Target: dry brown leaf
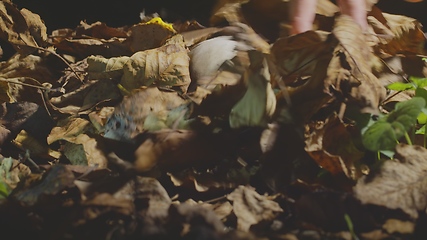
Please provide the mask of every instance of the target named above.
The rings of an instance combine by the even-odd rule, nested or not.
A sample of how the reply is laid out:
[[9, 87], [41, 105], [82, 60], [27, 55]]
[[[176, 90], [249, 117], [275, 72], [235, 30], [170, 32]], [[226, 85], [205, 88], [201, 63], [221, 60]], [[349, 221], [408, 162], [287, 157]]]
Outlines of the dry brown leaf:
[[110, 102], [116, 102], [122, 99], [122, 95], [116, 85], [111, 81], [105, 80], [97, 81], [90, 89], [85, 97], [84, 96], [83, 102], [79, 111], [80, 114], [84, 114], [89, 112], [95, 107], [103, 103]]
[[165, 28], [161, 25], [152, 23], [150, 24], [145, 23], [141, 23], [132, 26], [128, 31], [129, 36], [124, 43], [129, 46], [129, 49], [133, 52], [143, 51], [160, 47], [164, 43], [166, 39], [170, 38], [170, 37], [176, 33], [170, 29]]
[[[238, 2], [234, 3], [227, 3], [221, 6], [218, 6], [218, 9], [214, 11], [210, 19], [210, 25], [213, 26], [218, 26], [222, 24], [220, 23], [226, 22], [230, 23], [241, 22], [245, 22], [244, 19], [243, 15], [240, 8], [241, 8], [242, 3], [241, 2]], [[247, 1], [242, 1], [245, 2], [249, 2]]]
[[353, 138], [349, 130], [352, 127], [347, 124], [344, 124], [335, 114], [323, 122], [318, 122], [307, 125], [305, 134], [306, 141], [305, 139], [306, 144], [305, 149], [312, 158], [323, 168], [333, 174], [343, 173], [348, 177], [352, 179], [357, 179], [362, 175], [360, 167], [360, 160], [365, 154], [357, 148], [352, 140]]
[[213, 27], [208, 27], [210, 28], [205, 28], [180, 32], [184, 39], [186, 46], [190, 48], [199, 43], [209, 38], [214, 34], [215, 34], [220, 31], [221, 31], [221, 28]]
[[[129, 29], [121, 28], [115, 28], [107, 26], [105, 23], [101, 22], [98, 21], [91, 24], [87, 24], [85, 21], [81, 21], [79, 26], [76, 27], [75, 31], [75, 35], [78, 36], [84, 36], [82, 35], [90, 36], [94, 38], [101, 39], [121, 38], [125, 38], [129, 36], [127, 31]], [[60, 29], [57, 30], [61, 31]]]
[[383, 206], [392, 209], [401, 209], [414, 219], [418, 218], [418, 211], [426, 211], [427, 205], [427, 179], [425, 173], [427, 170], [427, 149], [414, 145], [399, 144], [396, 148], [396, 152], [395, 159], [385, 161], [378, 172], [368, 176], [360, 178], [354, 188], [355, 196], [365, 204], [373, 204]]
[[120, 84], [129, 92], [142, 86], [148, 86], [152, 85], [179, 89], [181, 92], [185, 93], [190, 82], [189, 65], [189, 58], [187, 49], [185, 48], [185, 44], [181, 35], [176, 35], [171, 38], [161, 47], [144, 51], [138, 52], [131, 56], [128, 62], [124, 66], [123, 70], [124, 72]]
[[19, 164], [21, 163], [17, 160], [10, 158], [5, 158], [1, 155], [0, 162], [0, 181], [7, 184], [10, 190], [12, 190], [16, 188], [18, 184], [23, 178], [28, 177], [31, 173], [31, 171], [29, 167], [24, 164]]
[[29, 54], [37, 50], [37, 47], [42, 47], [46, 45], [47, 35], [47, 30], [39, 15], [33, 13], [26, 9], [18, 10], [12, 2], [2, 1], [0, 4], [1, 21], [0, 22], [0, 37], [10, 42], [17, 51], [24, 55]]
[[320, 55], [324, 54], [325, 49], [330, 48], [330, 43], [326, 41], [327, 35], [325, 32], [313, 31], [307, 31], [307, 32], [289, 37], [279, 39], [272, 45], [271, 52], [272, 60], [278, 71], [278, 73], [285, 83], [291, 83], [295, 80], [297, 76], [301, 76], [312, 75], [317, 63], [320, 59]]
[[385, 98], [386, 90], [372, 72], [371, 61], [375, 57], [366, 42], [364, 35], [358, 24], [356, 24], [350, 16], [342, 15], [337, 18], [333, 33], [340, 43], [334, 50], [334, 55], [328, 67], [328, 76], [325, 82], [324, 91], [332, 95], [334, 90], [340, 92], [345, 96], [351, 96], [350, 102], [355, 102], [362, 112], [377, 114], [380, 102]]
[[88, 120], [80, 118], [68, 118], [70, 119], [65, 119], [59, 122], [57, 127], [54, 127], [47, 139], [49, 144], [61, 140], [65, 140], [64, 153], [69, 160], [74, 164], [79, 165], [84, 165], [95, 166], [99, 168], [103, 168], [107, 167], [107, 159], [103, 151], [97, 145], [97, 140], [86, 135], [91, 132], [93, 128]]
[[410, 234], [414, 233], [415, 227], [415, 223], [410, 221], [404, 221], [397, 219], [388, 219], [383, 225], [382, 227], [389, 233], [392, 234], [398, 233], [405, 234]]
[[46, 139], [49, 133], [54, 125], [53, 119], [48, 115], [47, 111], [43, 108], [34, 103], [28, 102], [21, 102], [17, 103], [3, 103], [0, 107], [0, 118], [2, 125], [2, 132], [0, 142], [4, 143], [13, 139], [23, 130], [24, 130], [42, 144], [46, 144]]
[[44, 142], [41, 142], [30, 135], [24, 130], [22, 130], [16, 137], [13, 141], [12, 143], [23, 151], [29, 151], [32, 157], [37, 156], [42, 157], [48, 159], [59, 159], [61, 153], [57, 151], [50, 149], [48, 145]]
[[[24, 56], [20, 54], [16, 54], [7, 60], [0, 63], [0, 79], [4, 79], [6, 81], [14, 81], [14, 82], [34, 85], [38, 87], [42, 87], [42, 83], [52, 83], [56, 80], [47, 63], [41, 56], [29, 55]], [[43, 104], [40, 94], [36, 88], [25, 86], [18, 84], [9, 83], [2, 81], [0, 84], [2, 93], [0, 96], [1, 102], [8, 101], [6, 102], [21, 101], [29, 101]]]
[[83, 114], [88, 113], [92, 109], [97, 106], [104, 103], [109, 102], [116, 102], [120, 100], [122, 96], [117, 86], [110, 80], [104, 80], [91, 80], [87, 81], [83, 84], [76, 88], [59, 96], [54, 97], [50, 98], [50, 103], [53, 108], [58, 111], [62, 113], [73, 114]]
[[160, 218], [165, 218], [168, 214], [168, 210], [172, 202], [168, 194], [168, 193], [158, 180], [154, 178], [137, 176], [134, 180], [130, 181], [118, 191], [113, 196], [118, 197], [132, 199], [135, 201], [141, 201], [148, 202], [148, 206], [138, 206], [140, 215], [144, 216], [144, 218], [150, 218], [147, 222]]
[[[221, 234], [225, 233], [225, 226], [218, 217], [213, 210], [210, 209], [198, 204], [197, 205], [186, 203], [182, 203], [180, 204], [172, 204], [169, 213], [169, 218], [170, 223], [174, 223], [180, 226], [180, 230], [179, 234], [190, 236], [192, 231], [197, 231], [200, 229], [202, 229], [198, 231], [203, 231], [200, 235], [204, 237], [215, 234]], [[204, 231], [207, 234], [203, 234]]]
[[386, 26], [380, 22], [376, 20], [372, 20], [375, 32], [378, 33], [378, 36], [381, 42], [377, 47], [377, 51], [382, 54], [390, 56], [400, 53], [424, 54], [424, 44], [426, 41], [426, 37], [423, 31], [422, 26], [418, 20], [405, 16], [401, 15], [382, 13], [382, 14], [386, 21]]
[[132, 53], [127, 46], [123, 44], [125, 38], [112, 38], [107, 40], [103, 39], [99, 39], [88, 37], [89, 36], [75, 37], [71, 38], [67, 35], [60, 35], [64, 33], [54, 32], [55, 41], [53, 43], [55, 47], [59, 50], [63, 52], [74, 56], [78, 58], [78, 60], [85, 58], [92, 55], [101, 55], [108, 58], [108, 57], [127, 56], [131, 55]]
[[263, 220], [268, 221], [274, 219], [278, 213], [283, 212], [283, 210], [278, 203], [273, 201], [267, 196], [258, 194], [255, 189], [249, 186], [240, 186], [227, 196], [227, 199], [233, 202], [233, 209], [234, 213], [237, 217], [237, 229], [243, 231], [249, 231], [251, 226], [256, 224]]
[[47, 203], [51, 204], [55, 202], [53, 199], [58, 199], [64, 197], [66, 198], [67, 195], [73, 194], [73, 191], [76, 187], [74, 183], [75, 177], [71, 170], [67, 169], [65, 165], [58, 164], [51, 167], [48, 171], [43, 174], [43, 179], [40, 175], [39, 177], [35, 176], [32, 178], [27, 178], [26, 183], [20, 186], [30, 186], [26, 188], [21, 187], [10, 196], [20, 204], [24, 206], [33, 206], [37, 205], [39, 206]]

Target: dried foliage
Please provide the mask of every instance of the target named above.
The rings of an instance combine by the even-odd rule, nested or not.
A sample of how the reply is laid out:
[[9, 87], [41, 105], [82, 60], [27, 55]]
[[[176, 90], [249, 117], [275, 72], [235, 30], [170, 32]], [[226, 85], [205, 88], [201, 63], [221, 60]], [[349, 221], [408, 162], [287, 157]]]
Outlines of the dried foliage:
[[296, 35], [288, 35], [288, 0], [218, 1], [211, 14], [210, 26], [204, 26], [195, 21], [166, 22], [157, 15], [145, 16], [132, 26], [110, 27], [100, 21], [90, 24], [83, 21], [75, 29], [55, 29], [48, 35], [42, 18], [27, 9], [20, 9], [10, 1], [0, 2], [0, 39], [13, 47], [16, 54], [0, 63], [0, 234], [17, 238], [46, 239], [396, 239], [414, 239], [426, 236], [426, 181], [427, 65], [424, 34], [420, 23], [414, 18], [384, 13], [369, 0], [369, 29], [364, 33], [350, 17], [338, 14], [338, 7], [328, 1], [319, 1], [314, 30]]

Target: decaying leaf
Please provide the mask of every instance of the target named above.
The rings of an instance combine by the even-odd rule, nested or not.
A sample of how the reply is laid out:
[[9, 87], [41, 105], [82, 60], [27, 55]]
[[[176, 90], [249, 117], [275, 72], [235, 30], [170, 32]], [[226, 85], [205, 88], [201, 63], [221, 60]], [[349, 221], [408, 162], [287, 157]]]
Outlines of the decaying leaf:
[[26, 165], [22, 164], [21, 164], [16, 160], [11, 158], [7, 158], [1, 157], [0, 164], [0, 182], [7, 184], [8, 190], [12, 190], [15, 189], [20, 181], [31, 174], [31, 170]]
[[29, 54], [37, 50], [37, 47], [42, 47], [46, 45], [47, 35], [47, 29], [39, 15], [33, 13], [27, 9], [18, 10], [12, 2], [6, 1], [2, 1], [0, 4], [1, 19], [0, 24], [0, 37], [5, 40], [9, 41], [13, 45], [16, 50], [24, 55]]
[[79, 27], [78, 25], [75, 30], [71, 29], [54, 29], [50, 37], [50, 42], [60, 51], [74, 56], [79, 60], [92, 55], [101, 55], [107, 58], [111, 57], [128, 56], [132, 54], [132, 53], [128, 47], [124, 42], [126, 40], [127, 34], [126, 29], [115, 28], [111, 28], [100, 22], [96, 22], [90, 25], [81, 20]]
[[120, 83], [128, 92], [141, 87], [153, 85], [163, 87], [176, 88], [185, 93], [187, 88], [191, 81], [188, 67], [189, 65], [189, 58], [188, 53], [181, 35], [176, 35], [171, 38], [162, 46], [158, 48], [138, 52], [131, 56], [124, 66], [123, 73]]
[[49, 171], [45, 173], [45, 177], [41, 179], [34, 180], [30, 179], [25, 179], [30, 183], [32, 183], [30, 188], [22, 188], [18, 190], [11, 196], [18, 201], [20, 205], [26, 206], [43, 205], [50, 199], [54, 199], [61, 195], [64, 197], [72, 192], [72, 189], [76, 188], [74, 183], [75, 177], [71, 171], [67, 169], [64, 165], [54, 165]]
[[120, 78], [123, 74], [123, 68], [126, 63], [129, 59], [129, 57], [125, 56], [109, 58], [108, 59], [100, 56], [90, 56], [86, 58], [88, 66], [87, 70], [89, 79], [109, 79], [109, 78], [113, 79]]
[[352, 179], [356, 179], [361, 176], [360, 161], [364, 154], [363, 152], [356, 147], [351, 133], [349, 130], [351, 126], [342, 122], [335, 114], [323, 122], [312, 123], [307, 126], [305, 135], [306, 139], [306, 144], [305, 149], [314, 160], [323, 168], [334, 174], [344, 173], [348, 177]]
[[156, 17], [145, 23], [140, 23], [132, 26], [129, 30], [129, 36], [125, 42], [129, 47], [132, 52], [144, 51], [146, 50], [160, 47], [164, 42], [165, 40], [175, 34], [177, 32], [168, 24], [164, 23], [160, 17]]
[[400, 53], [423, 54], [424, 52], [424, 44], [426, 41], [426, 37], [423, 32], [420, 22], [415, 19], [406, 16], [386, 13], [382, 13], [382, 14], [386, 21], [387, 27], [375, 20], [376, 25], [373, 25], [380, 30], [376, 30], [385, 37], [380, 37], [381, 42], [378, 46], [378, 51], [383, 54], [390, 56]]
[[396, 146], [396, 154], [395, 159], [385, 161], [378, 172], [371, 175], [360, 178], [354, 188], [355, 196], [365, 204], [372, 204], [384, 206], [393, 209], [400, 209], [416, 220], [419, 211], [425, 212], [427, 205], [427, 179], [425, 173], [427, 170], [427, 150], [419, 146], [412, 146], [404, 144], [400, 144]]
[[45, 109], [41, 107], [34, 103], [28, 102], [20, 102], [18, 103], [2, 103], [0, 110], [0, 118], [4, 129], [1, 135], [3, 137], [0, 141], [1, 145], [2, 144], [13, 139], [23, 130], [42, 143], [46, 143], [46, 139], [54, 124], [53, 120], [48, 114]]
[[313, 74], [317, 62], [321, 60], [320, 55], [323, 54], [326, 49], [331, 47], [331, 42], [326, 41], [327, 36], [325, 33], [314, 31], [307, 31], [307, 32], [285, 38], [278, 39], [271, 47], [271, 58], [276, 66], [279, 75], [285, 83], [291, 83], [295, 80], [297, 76], [305, 76]]
[[240, 186], [231, 193], [226, 198], [233, 202], [233, 210], [238, 219], [237, 228], [243, 231], [249, 231], [251, 226], [260, 222], [264, 220], [266, 221], [271, 220], [279, 213], [283, 211], [283, 210], [278, 203], [271, 200], [268, 196], [264, 196], [257, 193], [254, 188], [246, 186]]
[[[53, 83], [55, 79], [46, 61], [42, 57], [31, 54], [27, 55], [16, 54], [7, 60], [0, 63], [0, 101], [4, 102], [27, 101], [42, 104], [42, 96], [36, 87], [45, 88], [41, 83]], [[25, 86], [22, 84], [27, 84], [35, 86], [35, 87]]]
[[97, 145], [97, 140], [87, 135], [94, 132], [94, 130], [89, 121], [81, 118], [68, 118], [70, 119], [65, 119], [53, 128], [47, 139], [49, 144], [61, 140], [67, 141], [64, 147], [64, 154], [73, 164], [95, 166], [101, 168], [105, 168], [107, 165], [107, 159], [103, 151]]
[[334, 36], [338, 39], [340, 43], [334, 50], [334, 55], [328, 68], [328, 76], [325, 82], [325, 92], [329, 92], [336, 91], [340, 92], [345, 96], [351, 97], [350, 101], [355, 103], [361, 110], [361, 112], [366, 112], [374, 114], [378, 113], [378, 108], [380, 103], [385, 97], [386, 91], [372, 72], [371, 67], [371, 61], [374, 57], [364, 38], [363, 33], [359, 26], [349, 16], [343, 15], [336, 19], [336, 21], [333, 32]]
[[57, 159], [60, 157], [60, 153], [57, 151], [53, 150], [49, 147], [45, 141], [42, 141], [38, 140], [30, 135], [24, 130], [22, 130], [15, 138], [12, 142], [15, 146], [22, 150], [22, 151], [27, 152], [32, 156], [36, 156], [48, 159]]

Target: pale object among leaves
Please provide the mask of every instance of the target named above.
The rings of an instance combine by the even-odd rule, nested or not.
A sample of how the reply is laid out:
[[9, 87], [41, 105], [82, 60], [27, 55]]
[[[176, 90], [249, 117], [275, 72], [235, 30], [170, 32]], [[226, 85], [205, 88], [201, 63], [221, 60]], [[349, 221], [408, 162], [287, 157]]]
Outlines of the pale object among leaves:
[[240, 101], [232, 108], [229, 118], [230, 126], [234, 128], [253, 126], [259, 126], [266, 127], [269, 121], [276, 109], [276, 97], [272, 89], [270, 81], [270, 74], [268, 70], [267, 63], [262, 53], [255, 51], [250, 51], [249, 54], [251, 61], [251, 65], [244, 75], [244, 79], [247, 84], [247, 91]]
[[396, 148], [396, 155], [395, 159], [385, 161], [380, 170], [375, 176], [365, 176], [359, 179], [354, 189], [355, 196], [365, 204], [369, 204], [380, 205], [392, 209], [400, 209], [416, 220], [418, 216], [418, 211], [426, 211], [427, 203], [427, 178], [425, 173], [427, 172], [427, 149], [413, 145], [399, 144]]
[[150, 116], [150, 125], [153, 125], [152, 120], [159, 119], [166, 119], [169, 112], [172, 110], [185, 103], [184, 99], [179, 96], [176, 92], [161, 91], [155, 87], [150, 87], [133, 91], [131, 95], [125, 97], [120, 104], [116, 106], [114, 111], [107, 121], [105, 128], [105, 132], [104, 137], [124, 141], [129, 141], [137, 135], [145, 130], [147, 130], [145, 125], [146, 119]]

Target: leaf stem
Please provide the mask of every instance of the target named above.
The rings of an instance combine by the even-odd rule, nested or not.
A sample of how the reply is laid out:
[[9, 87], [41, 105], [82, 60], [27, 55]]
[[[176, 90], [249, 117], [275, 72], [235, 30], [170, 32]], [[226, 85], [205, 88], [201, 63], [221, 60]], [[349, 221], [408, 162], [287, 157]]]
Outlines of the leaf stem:
[[412, 141], [408, 133], [409, 132], [405, 132], [405, 136], [404, 134], [406, 140], [409, 145], [413, 145]]

